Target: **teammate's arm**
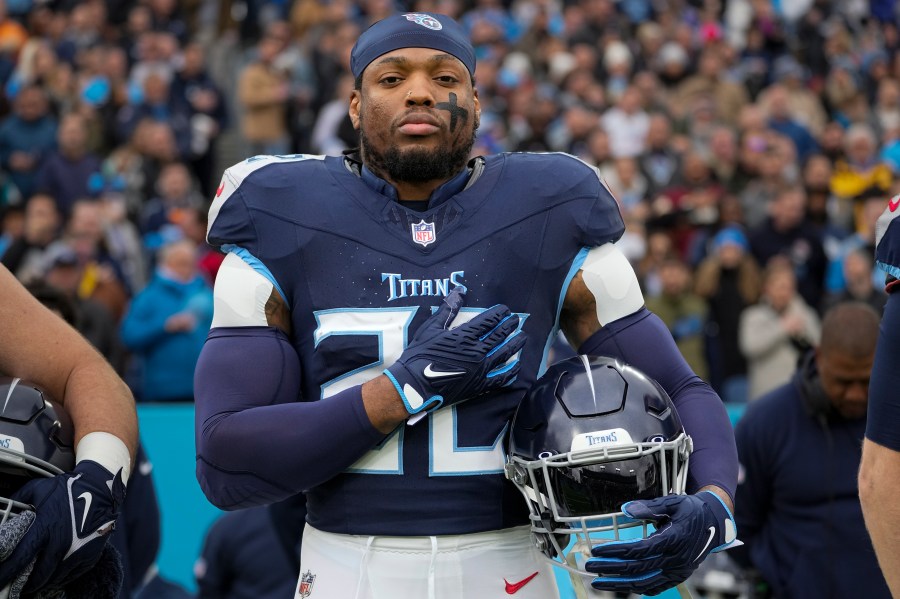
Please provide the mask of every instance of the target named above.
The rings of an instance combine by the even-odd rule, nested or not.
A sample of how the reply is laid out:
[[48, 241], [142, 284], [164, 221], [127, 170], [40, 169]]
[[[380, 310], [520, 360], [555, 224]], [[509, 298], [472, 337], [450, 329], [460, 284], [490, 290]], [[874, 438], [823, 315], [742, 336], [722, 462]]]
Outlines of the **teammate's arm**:
[[896, 567], [900, 560], [900, 529], [896, 524], [900, 516], [900, 505], [896, 500], [900, 487], [900, 405], [896, 391], [900, 383], [900, 371], [896, 368], [900, 355], [900, 289], [890, 294], [885, 308], [869, 386], [869, 400], [866, 437], [864, 441], [859, 480], [859, 493], [865, 521], [883, 573], [893, 595], [900, 598], [900, 570]]
[[[3, 341], [0, 345], [0, 369], [3, 373], [36, 383], [64, 406], [74, 423], [76, 447], [90, 433], [107, 433], [106, 440], [112, 443], [120, 442], [122, 446], [116, 454], [124, 463], [120, 465], [130, 471], [130, 462], [137, 447], [138, 429], [134, 400], [129, 389], [99, 353], [72, 328], [33, 298], [5, 267], [0, 267], [0, 328], [3, 332]], [[92, 436], [87, 444], [100, 437]]]
[[611, 243], [592, 249], [567, 290], [560, 316], [561, 327], [571, 345], [581, 353], [617, 357], [643, 371], [660, 383], [675, 403], [687, 433], [692, 437], [694, 444], [689, 475], [689, 491], [694, 493], [706, 490], [713, 492], [731, 509], [737, 480], [737, 457], [732, 428], [721, 401], [715, 392], [691, 370], [677, 348], [667, 328], [658, 317], [646, 309], [636, 275], [624, 255]]

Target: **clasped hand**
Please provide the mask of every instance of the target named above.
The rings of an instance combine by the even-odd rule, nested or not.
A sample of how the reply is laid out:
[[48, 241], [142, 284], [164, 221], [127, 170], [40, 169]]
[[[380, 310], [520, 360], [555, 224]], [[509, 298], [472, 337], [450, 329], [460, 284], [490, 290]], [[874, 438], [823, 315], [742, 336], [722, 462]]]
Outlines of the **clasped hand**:
[[717, 495], [709, 491], [703, 491], [694, 495], [670, 495], [647, 501], [641, 500], [625, 503], [621, 510], [630, 518], [652, 522], [657, 530], [645, 539], [609, 542], [595, 546], [591, 549], [592, 558], [585, 563], [585, 570], [598, 575], [591, 583], [592, 587], [599, 590], [626, 592], [648, 595], [656, 595], [685, 581], [711, 552], [723, 550], [736, 541], [736, 527], [731, 512]]

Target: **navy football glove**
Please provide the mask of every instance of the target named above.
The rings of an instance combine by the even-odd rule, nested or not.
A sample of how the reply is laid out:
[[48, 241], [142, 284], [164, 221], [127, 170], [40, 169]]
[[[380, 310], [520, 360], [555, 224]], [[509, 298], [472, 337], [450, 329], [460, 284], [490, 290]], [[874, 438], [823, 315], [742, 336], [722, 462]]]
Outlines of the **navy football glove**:
[[5, 586], [35, 561], [24, 590], [26, 595], [61, 589], [93, 567], [103, 554], [108, 534], [113, 530], [119, 509], [125, 497], [125, 485], [120, 472], [113, 474], [92, 460], [82, 460], [72, 472], [60, 474], [54, 477], [29, 481], [12, 498], [35, 507], [36, 518], [9, 557], [0, 562], [0, 589]]
[[626, 592], [648, 595], [656, 595], [686, 580], [707, 556], [711, 552], [726, 548], [736, 540], [736, 527], [732, 514], [718, 496], [707, 490], [694, 495], [671, 495], [647, 501], [641, 500], [629, 502], [622, 506], [622, 511], [631, 518], [653, 522], [657, 530], [647, 538], [630, 541], [617, 541], [601, 544], [591, 548], [593, 557], [585, 562], [585, 570], [600, 575], [591, 582], [594, 588], [600, 590]]
[[453, 404], [510, 383], [519, 371], [519, 360], [506, 364], [525, 344], [525, 334], [515, 334], [520, 320], [505, 306], [497, 305], [479, 314], [467, 322], [453, 329], [448, 328], [464, 303], [463, 290], [458, 286], [446, 297], [438, 310], [418, 329], [411, 342], [394, 364], [383, 371], [392, 381], [411, 415]]

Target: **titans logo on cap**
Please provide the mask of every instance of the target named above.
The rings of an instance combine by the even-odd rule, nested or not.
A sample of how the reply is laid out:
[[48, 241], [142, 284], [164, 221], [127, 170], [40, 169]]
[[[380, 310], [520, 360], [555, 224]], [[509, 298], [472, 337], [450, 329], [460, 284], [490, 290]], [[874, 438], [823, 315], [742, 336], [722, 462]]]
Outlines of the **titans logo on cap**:
[[441, 22], [427, 14], [419, 13], [409, 13], [402, 15], [408, 20], [433, 30], [437, 31], [442, 29]]
[[459, 59], [473, 76], [475, 69], [475, 52], [467, 33], [456, 21], [446, 15], [434, 13], [406, 13], [393, 15], [375, 23], [362, 33], [351, 51], [351, 70], [355, 78], [359, 77], [368, 65], [381, 55], [403, 48], [430, 48], [445, 52]]

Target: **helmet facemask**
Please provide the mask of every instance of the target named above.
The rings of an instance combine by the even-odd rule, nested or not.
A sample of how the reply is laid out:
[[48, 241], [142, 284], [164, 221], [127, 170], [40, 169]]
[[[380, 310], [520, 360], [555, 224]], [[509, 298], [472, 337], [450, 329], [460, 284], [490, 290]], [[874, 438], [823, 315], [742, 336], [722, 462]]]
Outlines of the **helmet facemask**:
[[603, 542], [633, 538], [622, 534], [622, 530], [640, 527], [640, 536], [645, 537], [650, 533], [647, 522], [631, 519], [621, 511], [621, 505], [631, 500], [652, 499], [669, 494], [684, 494], [686, 486], [689, 456], [692, 446], [690, 438], [683, 431], [676, 439], [669, 441], [655, 441], [594, 446], [554, 455], [543, 455], [538, 460], [528, 461], [513, 455], [506, 467], [507, 476], [523, 494], [529, 507], [531, 529], [538, 547], [558, 565], [572, 569], [574, 565], [567, 557], [570, 551], [588, 551], [592, 546]]

